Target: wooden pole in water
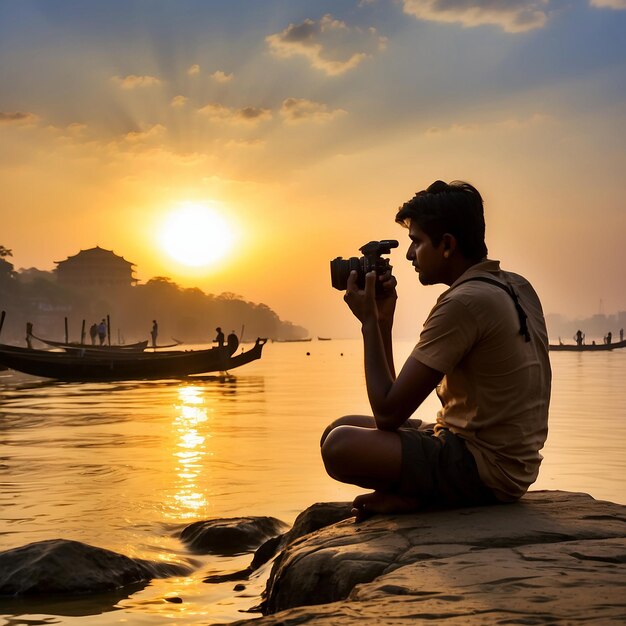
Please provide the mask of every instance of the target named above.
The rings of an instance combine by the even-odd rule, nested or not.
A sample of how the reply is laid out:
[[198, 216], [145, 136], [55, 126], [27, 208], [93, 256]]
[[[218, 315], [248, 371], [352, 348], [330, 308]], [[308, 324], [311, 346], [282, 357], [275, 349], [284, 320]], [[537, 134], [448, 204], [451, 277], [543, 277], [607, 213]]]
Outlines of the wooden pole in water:
[[110, 321], [110, 317], [108, 313], [107, 316], [107, 327], [108, 343], [109, 347], [111, 344], [111, 340]]
[[64, 318], [65, 334], [65, 342], [67, 345], [68, 341], [68, 318], [66, 317]]
[[84, 344], [85, 332], [85, 321], [83, 318], [82, 323], [81, 330], [80, 343], [81, 345]]
[[244, 334], [245, 324], [242, 324], [241, 332], [240, 337], [240, 343], [243, 342], [243, 338]]

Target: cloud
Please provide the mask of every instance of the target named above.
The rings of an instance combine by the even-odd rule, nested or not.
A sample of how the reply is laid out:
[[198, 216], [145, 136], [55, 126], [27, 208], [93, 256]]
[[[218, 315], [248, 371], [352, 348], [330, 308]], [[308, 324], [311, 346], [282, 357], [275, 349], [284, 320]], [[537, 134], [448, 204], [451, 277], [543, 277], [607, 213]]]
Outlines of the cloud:
[[320, 123], [325, 123], [339, 116], [346, 114], [346, 110], [338, 109], [331, 110], [326, 104], [305, 99], [293, 98], [291, 97], [284, 100], [280, 109], [280, 113], [287, 123], [294, 124], [310, 121]]
[[379, 36], [374, 28], [364, 29], [357, 27], [349, 27], [345, 22], [334, 19], [328, 13], [319, 20], [306, 19], [300, 24], [291, 24], [281, 32], [270, 35], [265, 39], [272, 53], [277, 57], [286, 58], [302, 56], [309, 60], [313, 67], [333, 76], [338, 75], [355, 68], [365, 59], [371, 56], [376, 52], [385, 48], [386, 38]]
[[228, 74], [220, 70], [214, 72], [209, 76], [217, 82], [224, 83], [228, 82], [232, 80], [234, 76], [232, 73]]
[[465, 27], [473, 27], [490, 24], [498, 26], [506, 32], [515, 33], [525, 32], [543, 27], [546, 23], [549, 0], [403, 0], [404, 12], [419, 19], [451, 23], [460, 23]]
[[199, 112], [206, 116], [212, 121], [222, 121], [234, 124], [243, 123], [252, 124], [271, 119], [272, 115], [271, 111], [268, 109], [250, 106], [237, 109], [227, 107], [217, 103], [210, 103], [199, 109]]
[[607, 8], [617, 10], [626, 9], [626, 0], [590, 0], [590, 5], [594, 7], [601, 8]]
[[452, 135], [475, 134], [480, 132], [497, 131], [495, 132], [512, 131], [525, 131], [531, 128], [555, 123], [555, 118], [547, 114], [535, 113], [527, 117], [521, 118], [508, 118], [486, 122], [466, 123], [454, 123], [446, 127], [431, 126], [425, 131], [425, 135], [432, 137]]
[[187, 74], [191, 76], [196, 75], [200, 73], [200, 66], [197, 64], [192, 64], [187, 70]]
[[68, 132], [72, 134], [77, 135], [81, 134], [88, 128], [86, 124], [82, 123], [78, 123], [77, 122], [69, 124], [66, 128]]
[[176, 95], [178, 96], [173, 97], [170, 103], [171, 107], [178, 108], [183, 107], [187, 103], [188, 99], [187, 97], [180, 95]]
[[119, 84], [122, 89], [131, 90], [131, 89], [148, 87], [161, 84], [161, 81], [155, 77], [147, 75], [143, 76], [133, 75], [129, 75], [125, 77], [114, 76], [112, 80]]
[[39, 119], [38, 115], [28, 112], [6, 112], [0, 111], [0, 124], [24, 125], [35, 124]]
[[167, 129], [161, 124], [156, 124], [145, 130], [141, 131], [132, 131], [125, 134], [124, 140], [130, 143], [141, 143], [161, 136]]

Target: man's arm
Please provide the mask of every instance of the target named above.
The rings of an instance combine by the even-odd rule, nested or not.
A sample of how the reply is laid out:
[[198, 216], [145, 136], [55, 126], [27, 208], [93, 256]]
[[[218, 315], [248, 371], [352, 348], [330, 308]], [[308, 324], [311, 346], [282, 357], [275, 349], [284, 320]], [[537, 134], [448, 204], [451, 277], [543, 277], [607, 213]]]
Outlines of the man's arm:
[[365, 373], [368, 396], [377, 427], [382, 430], [396, 430], [411, 416], [442, 379], [443, 374], [423, 364], [410, 356], [396, 379], [392, 378], [384, 353], [383, 343], [379, 332], [369, 324], [364, 324], [362, 328], [365, 354]]
[[365, 373], [368, 396], [377, 426], [380, 430], [395, 430], [401, 426], [438, 384], [444, 374], [430, 368], [411, 357], [406, 362], [396, 379], [393, 370], [393, 359], [390, 360], [387, 353], [391, 351], [391, 331], [385, 339], [379, 320], [379, 313], [374, 296], [376, 276], [372, 271], [366, 277], [365, 291], [359, 290], [356, 284], [356, 274], [349, 276], [345, 299], [352, 311], [362, 324], [365, 360]]

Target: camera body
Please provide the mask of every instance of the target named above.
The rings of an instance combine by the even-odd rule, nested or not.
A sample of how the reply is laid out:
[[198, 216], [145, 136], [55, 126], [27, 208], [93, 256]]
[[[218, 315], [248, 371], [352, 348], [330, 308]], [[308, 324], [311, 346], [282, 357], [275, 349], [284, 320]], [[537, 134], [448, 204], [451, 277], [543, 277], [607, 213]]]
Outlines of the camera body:
[[[391, 269], [389, 259], [383, 258], [381, 255], [390, 253], [392, 248], [396, 248], [399, 244], [397, 240], [383, 240], [379, 241], [370, 241], [359, 249], [363, 256], [359, 258], [353, 257], [346, 259], [338, 257], [330, 261], [331, 281], [332, 287], [342, 291], [346, 291], [348, 278], [352, 270], [357, 271], [357, 285], [362, 290], [365, 285], [365, 275], [371, 271], [375, 271], [378, 277]], [[377, 294], [383, 288], [377, 280], [376, 287]]]

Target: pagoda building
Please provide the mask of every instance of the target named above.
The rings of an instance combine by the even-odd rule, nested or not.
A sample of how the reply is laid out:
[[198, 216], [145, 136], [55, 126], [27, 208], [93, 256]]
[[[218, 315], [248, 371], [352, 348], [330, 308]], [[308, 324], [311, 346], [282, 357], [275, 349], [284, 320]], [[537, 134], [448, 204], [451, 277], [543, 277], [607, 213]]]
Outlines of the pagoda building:
[[117, 255], [111, 251], [96, 246], [95, 248], [84, 250], [62, 261], [55, 262], [57, 266], [55, 272], [59, 283], [68, 286], [81, 288], [116, 289], [130, 287], [138, 281], [133, 276], [134, 264]]

